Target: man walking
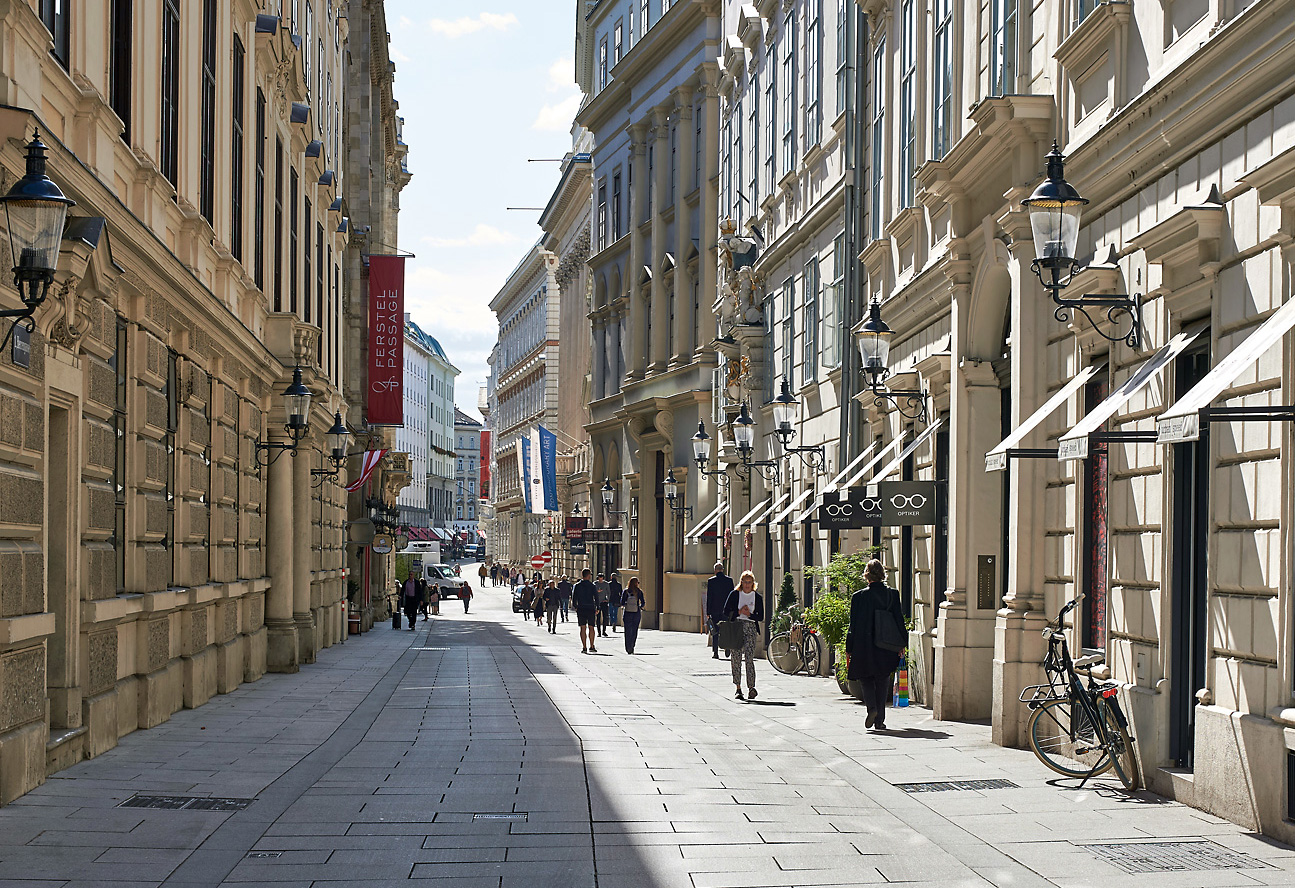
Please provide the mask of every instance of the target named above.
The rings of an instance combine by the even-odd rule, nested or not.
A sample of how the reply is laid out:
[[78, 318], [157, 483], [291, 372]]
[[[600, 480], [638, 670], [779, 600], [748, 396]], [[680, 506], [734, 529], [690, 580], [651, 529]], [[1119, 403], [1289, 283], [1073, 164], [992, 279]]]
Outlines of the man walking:
[[713, 658], [718, 659], [719, 642], [718, 629], [718, 624], [725, 619], [724, 614], [724, 607], [728, 597], [734, 588], [733, 579], [724, 573], [724, 563], [717, 561], [714, 565], [714, 575], [707, 581], [706, 611], [710, 627], [713, 652]]
[[608, 620], [612, 633], [616, 632], [619, 611], [624, 590], [615, 571], [609, 575], [609, 589]]
[[546, 612], [548, 630], [550, 634], [556, 634], [557, 619], [560, 606], [560, 597], [555, 583], [551, 579], [544, 590], [543, 597]]
[[598, 591], [591, 579], [593, 572], [589, 569], [583, 569], [581, 580], [574, 585], [572, 596], [576, 611], [583, 653], [596, 653], [595, 639], [596, 635], [595, 621], [598, 604]]
[[607, 637], [607, 632], [608, 611], [610, 598], [610, 588], [603, 575], [599, 573], [595, 586], [597, 597], [596, 628], [599, 636]]
[[572, 585], [568, 577], [563, 575], [557, 585], [559, 595], [561, 618], [561, 622], [568, 622], [569, 606], [572, 593]]
[[480, 581], [480, 586], [484, 589], [488, 571], [484, 563], [482, 563], [479, 568], [478, 573]]

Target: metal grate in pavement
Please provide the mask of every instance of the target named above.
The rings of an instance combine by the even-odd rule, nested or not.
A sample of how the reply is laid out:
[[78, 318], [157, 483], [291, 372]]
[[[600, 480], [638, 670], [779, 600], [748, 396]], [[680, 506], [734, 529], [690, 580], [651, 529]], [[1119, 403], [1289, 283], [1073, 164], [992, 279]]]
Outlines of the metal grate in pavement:
[[1144, 874], [1149, 873], [1268, 868], [1269, 864], [1209, 841], [1191, 841], [1137, 842], [1080, 845], [1107, 862], [1130, 874]]
[[281, 857], [283, 852], [279, 851], [254, 851], [248, 853], [246, 856], [247, 859], [277, 859]]
[[528, 813], [524, 812], [518, 812], [514, 813], [474, 813], [473, 820], [495, 820], [524, 821], [528, 821]]
[[894, 784], [896, 787], [907, 793], [939, 792], [950, 791], [985, 790], [1012, 788], [1020, 788], [1010, 780], [1002, 779], [982, 779], [978, 780], [944, 781]]
[[255, 800], [253, 799], [179, 796], [155, 796], [137, 795], [119, 804], [118, 807], [175, 810], [197, 810], [217, 812], [230, 812], [244, 810]]

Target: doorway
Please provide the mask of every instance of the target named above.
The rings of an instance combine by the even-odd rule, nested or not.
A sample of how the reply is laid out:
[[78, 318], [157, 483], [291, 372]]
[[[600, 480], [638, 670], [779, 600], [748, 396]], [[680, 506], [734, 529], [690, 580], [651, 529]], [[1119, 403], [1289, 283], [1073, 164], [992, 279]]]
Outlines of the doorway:
[[654, 488], [655, 494], [655, 519], [654, 523], [655, 535], [654, 543], [655, 563], [655, 611], [658, 617], [657, 627], [660, 627], [660, 616], [663, 612], [665, 561], [664, 555], [665, 543], [665, 516], [666, 506], [664, 494], [664, 481], [666, 473], [664, 451], [656, 451]]
[[[1172, 568], [1170, 594], [1170, 758], [1178, 768], [1194, 768], [1194, 756], [1196, 691], [1206, 686], [1208, 658], [1208, 573], [1210, 474], [1208, 424], [1203, 424], [1200, 440], [1173, 445]], [[1209, 370], [1209, 351], [1207, 346], [1183, 354], [1176, 362], [1176, 392], [1188, 392]]]
[[81, 702], [78, 687], [77, 651], [79, 638], [79, 600], [75, 586], [71, 581], [69, 558], [69, 539], [72, 516], [76, 514], [71, 476], [72, 431], [69, 410], [51, 405], [48, 415], [49, 434], [46, 509], [47, 606], [55, 619], [55, 630], [48, 643], [49, 718], [51, 730], [78, 727], [81, 723]]

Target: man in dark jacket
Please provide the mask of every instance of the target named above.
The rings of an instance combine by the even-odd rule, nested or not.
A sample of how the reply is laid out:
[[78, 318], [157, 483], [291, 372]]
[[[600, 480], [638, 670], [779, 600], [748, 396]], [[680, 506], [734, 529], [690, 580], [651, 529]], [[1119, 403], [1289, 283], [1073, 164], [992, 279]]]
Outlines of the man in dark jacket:
[[713, 652], [713, 658], [718, 659], [719, 637], [717, 629], [718, 623], [724, 619], [724, 607], [729, 595], [734, 590], [734, 583], [731, 577], [727, 576], [724, 571], [724, 566], [722, 562], [716, 562], [714, 566], [715, 574], [707, 581], [706, 608], [706, 613], [710, 628]]
[[575, 584], [572, 595], [572, 602], [576, 610], [583, 653], [596, 652], [595, 640], [596, 636], [596, 618], [598, 607], [598, 591], [592, 580], [592, 570], [584, 569], [581, 580]]
[[[868, 711], [865, 727], [885, 730], [885, 707], [892, 690], [892, 675], [901, 662], [902, 651], [892, 650], [877, 643], [879, 638], [894, 635], [901, 639], [905, 637], [905, 619], [898, 591], [885, 583], [885, 569], [879, 560], [874, 559], [865, 566], [864, 579], [870, 584], [852, 595], [849, 626], [846, 637], [846, 649], [849, 656], [848, 679], [862, 682], [863, 698]], [[883, 619], [890, 624], [885, 630], [878, 630], [877, 625]]]

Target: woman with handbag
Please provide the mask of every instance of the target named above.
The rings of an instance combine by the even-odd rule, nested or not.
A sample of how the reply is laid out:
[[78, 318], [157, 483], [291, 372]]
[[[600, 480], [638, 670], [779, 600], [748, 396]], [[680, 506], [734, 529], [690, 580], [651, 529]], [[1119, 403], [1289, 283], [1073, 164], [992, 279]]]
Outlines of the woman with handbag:
[[[739, 700], [756, 698], [755, 650], [760, 636], [760, 625], [764, 619], [764, 608], [762, 598], [758, 592], [754, 574], [748, 570], [742, 573], [738, 585], [728, 596], [724, 609], [725, 620], [741, 627], [741, 644], [721, 641], [722, 645], [730, 649], [732, 676], [736, 689], [735, 698]], [[741, 666], [744, 659], [748, 694], [744, 699], [741, 683]]]
[[885, 583], [885, 568], [879, 560], [873, 559], [865, 566], [864, 577], [870, 585], [854, 593], [851, 600], [849, 626], [846, 637], [846, 650], [848, 654], [848, 679], [862, 682], [864, 702], [868, 710], [865, 727], [885, 730], [885, 705], [892, 692], [892, 675], [899, 664], [908, 639], [899, 592]]

